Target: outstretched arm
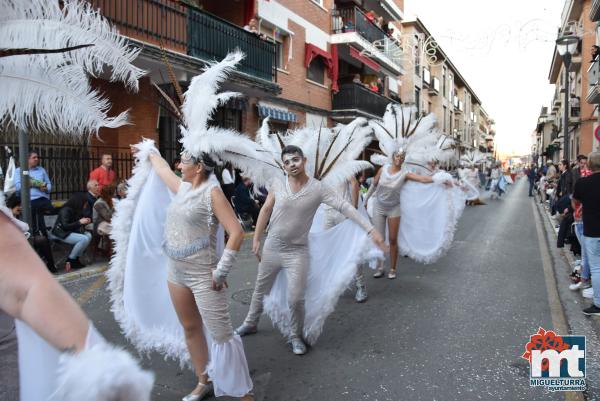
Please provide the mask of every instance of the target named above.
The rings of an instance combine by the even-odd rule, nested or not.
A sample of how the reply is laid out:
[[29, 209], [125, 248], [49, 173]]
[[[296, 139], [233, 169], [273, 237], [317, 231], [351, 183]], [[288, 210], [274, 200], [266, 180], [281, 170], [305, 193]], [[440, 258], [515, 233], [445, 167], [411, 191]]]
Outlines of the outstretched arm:
[[159, 154], [155, 153], [150, 153], [149, 159], [154, 169], [157, 174], [172, 193], [177, 193], [181, 183], [181, 179], [172, 171], [169, 165]]
[[322, 202], [336, 210], [363, 228], [371, 237], [378, 247], [385, 251], [386, 249], [385, 241], [379, 232], [374, 228], [369, 219], [361, 215], [356, 208], [352, 206], [349, 202], [345, 201], [338, 196], [336, 194], [330, 187], [323, 185], [323, 189]]
[[23, 233], [0, 212], [0, 257], [2, 261], [0, 265], [0, 308], [10, 315], [27, 323], [34, 331], [59, 350], [74, 350], [78, 352], [84, 349], [88, 328], [88, 321], [84, 313], [58, 282], [52, 277], [26, 240]]
[[433, 181], [432, 177], [430, 176], [424, 176], [412, 173], [408, 173], [406, 176], [406, 179], [422, 183], [432, 183]]
[[275, 197], [271, 191], [267, 197], [265, 203], [261, 209], [257, 220], [253, 242], [252, 251], [257, 257], [259, 261], [261, 260], [260, 251], [260, 240], [263, 234], [269, 220], [271, 216], [275, 202]]

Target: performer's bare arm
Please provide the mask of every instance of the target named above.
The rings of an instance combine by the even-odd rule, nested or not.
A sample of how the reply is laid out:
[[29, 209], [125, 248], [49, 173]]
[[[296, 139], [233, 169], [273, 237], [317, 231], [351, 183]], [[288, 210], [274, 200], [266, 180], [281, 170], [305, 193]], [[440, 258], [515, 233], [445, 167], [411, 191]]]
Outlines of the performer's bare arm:
[[422, 183], [432, 183], [433, 181], [432, 177], [430, 176], [424, 176], [412, 173], [408, 173], [406, 176], [406, 179]]
[[263, 234], [269, 220], [271, 216], [275, 202], [275, 197], [271, 191], [267, 197], [265, 202], [259, 214], [256, 225], [255, 230], [253, 241], [252, 251], [257, 257], [259, 261], [261, 260], [260, 249], [260, 240]]
[[229, 238], [225, 247], [238, 252], [243, 242], [243, 230], [239, 222], [236, 217], [231, 205], [227, 200], [223, 192], [219, 188], [214, 188], [211, 193], [212, 208], [215, 215], [219, 222], [224, 228], [227, 233]]
[[348, 202], [342, 199], [338, 196], [335, 193], [330, 187], [323, 185], [323, 195], [322, 202], [336, 210], [345, 216], [345, 217], [350, 219], [363, 228], [367, 232], [378, 247], [384, 251], [388, 251], [384, 240], [380, 233], [374, 228], [369, 219], [363, 216]]
[[356, 208], [358, 208], [358, 203], [360, 190], [360, 186], [358, 182], [355, 178], [351, 178], [350, 182], [351, 188], [351, 195], [352, 205]]
[[370, 187], [366, 195], [365, 196], [365, 208], [368, 203], [369, 198], [370, 198], [375, 191], [379, 183], [380, 177], [384, 167], [381, 167], [378, 171], [374, 178]]
[[155, 171], [171, 192], [176, 193], [178, 192], [181, 183], [181, 179], [172, 171], [169, 165], [159, 154], [155, 153], [151, 153], [149, 158]]
[[4, 215], [0, 213], [0, 296], [0, 308], [12, 316], [26, 323], [43, 338], [59, 350], [72, 350], [78, 352], [84, 349], [88, 328], [88, 321], [83, 311], [56, 280], [50, 274], [26, 240], [22, 232]]

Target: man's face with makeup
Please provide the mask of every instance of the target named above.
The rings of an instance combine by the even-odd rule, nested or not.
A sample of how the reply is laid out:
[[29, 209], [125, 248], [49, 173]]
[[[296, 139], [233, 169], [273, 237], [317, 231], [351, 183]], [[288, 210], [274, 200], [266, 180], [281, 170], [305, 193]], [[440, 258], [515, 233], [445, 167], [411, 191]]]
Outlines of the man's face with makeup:
[[296, 177], [304, 173], [305, 169], [305, 163], [306, 159], [300, 155], [296, 153], [292, 153], [290, 154], [284, 154], [282, 158], [283, 166], [285, 170], [289, 176]]

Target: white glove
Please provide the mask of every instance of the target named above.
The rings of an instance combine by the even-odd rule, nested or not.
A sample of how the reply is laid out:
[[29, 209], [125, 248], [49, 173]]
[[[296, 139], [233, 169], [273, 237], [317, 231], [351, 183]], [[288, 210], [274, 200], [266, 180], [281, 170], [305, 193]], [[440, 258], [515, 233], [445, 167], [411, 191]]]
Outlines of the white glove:
[[217, 267], [212, 273], [213, 281], [219, 285], [222, 285], [225, 281], [229, 273], [230, 269], [235, 261], [237, 255], [237, 251], [232, 250], [225, 248]]

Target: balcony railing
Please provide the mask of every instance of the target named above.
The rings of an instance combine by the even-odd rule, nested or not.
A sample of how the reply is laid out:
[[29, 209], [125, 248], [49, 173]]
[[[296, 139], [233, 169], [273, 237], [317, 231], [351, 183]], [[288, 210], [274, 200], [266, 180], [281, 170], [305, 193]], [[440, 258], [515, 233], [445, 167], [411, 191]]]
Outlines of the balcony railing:
[[355, 32], [378, 49], [395, 63], [399, 64], [399, 59], [402, 54], [402, 50], [398, 44], [392, 39], [388, 37], [384, 31], [368, 18], [362, 10], [357, 7], [350, 7], [333, 10], [332, 15], [332, 29], [334, 34]]
[[350, 83], [346, 84], [341, 84], [339, 92], [334, 94], [332, 107], [334, 112], [344, 110], [356, 110], [380, 117], [384, 115], [386, 107], [391, 101], [391, 100], [372, 91], [360, 84], [354, 83]]
[[586, 99], [587, 103], [594, 104], [600, 103], [600, 60], [596, 59], [590, 66], [588, 70], [588, 80], [589, 84], [588, 91]]
[[226, 21], [197, 9], [190, 8], [188, 22], [188, 55], [206, 60], [222, 59], [230, 52], [238, 48], [247, 55], [240, 64], [239, 71], [270, 81], [275, 80], [276, 74], [276, 47], [273, 42], [262, 39], [258, 36]]
[[276, 48], [273, 42], [261, 39], [260, 37], [222, 19], [198, 9], [184, 5], [180, 2], [173, 0], [87, 0], [107, 18], [113, 22], [122, 35], [157, 45], [163, 44], [165, 48], [199, 58], [205, 61], [219, 60], [225, 57], [227, 53], [238, 48], [247, 55], [240, 64], [239, 71], [269, 81], [276, 81]]

